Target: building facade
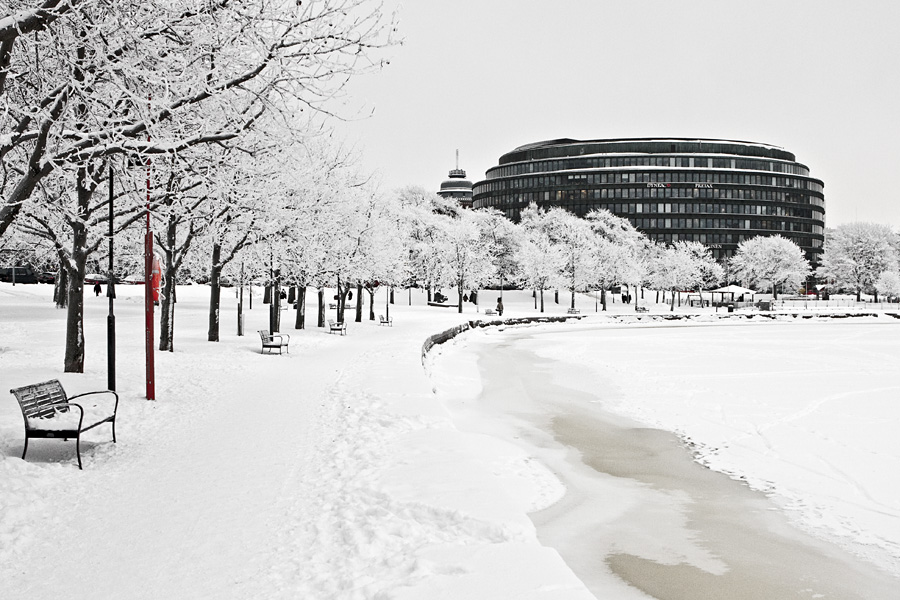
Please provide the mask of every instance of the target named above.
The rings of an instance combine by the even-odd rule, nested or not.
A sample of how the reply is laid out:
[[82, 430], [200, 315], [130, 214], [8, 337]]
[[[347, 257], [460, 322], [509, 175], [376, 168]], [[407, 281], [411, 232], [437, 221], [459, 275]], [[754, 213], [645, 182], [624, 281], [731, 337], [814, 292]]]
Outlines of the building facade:
[[639, 230], [658, 242], [695, 241], [708, 245], [716, 258], [730, 257], [740, 242], [754, 236], [779, 234], [797, 243], [812, 263], [817, 263], [824, 239], [825, 214], [824, 183], [810, 176], [808, 167], [796, 161], [793, 154], [775, 146], [743, 141], [675, 138], [650, 138], [577, 141], [568, 138], [524, 145], [500, 157], [499, 164], [486, 172], [486, 179], [473, 185], [473, 208], [496, 208], [515, 222], [531, 201], [544, 208], [560, 206], [582, 217], [593, 209], [605, 209], [630, 221]]

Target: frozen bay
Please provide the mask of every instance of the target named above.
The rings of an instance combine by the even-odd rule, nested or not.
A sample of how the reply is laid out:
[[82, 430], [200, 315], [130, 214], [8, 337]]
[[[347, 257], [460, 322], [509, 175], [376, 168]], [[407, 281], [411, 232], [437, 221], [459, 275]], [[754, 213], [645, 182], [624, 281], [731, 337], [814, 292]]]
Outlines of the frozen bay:
[[[453, 405], [462, 426], [508, 438], [529, 448], [566, 483], [566, 494], [549, 511], [564, 512], [560, 504], [581, 515], [556, 531], [558, 538], [581, 549], [580, 558], [624, 570], [647, 571], [646, 567], [613, 558], [625, 545], [663, 563], [697, 565], [711, 573], [726, 567], [704, 541], [653, 553], [647, 549], [672, 542], [658, 523], [643, 533], [648, 543], [635, 542], [635, 530], [622, 526], [634, 505], [650, 501], [631, 485], [608, 487], [585, 479], [583, 464], [602, 455], [576, 442], [592, 439], [586, 424], [592, 419], [619, 417], [632, 432], [670, 431], [680, 453], [770, 496], [744, 500], [769, 503], [768, 509], [783, 514], [797, 527], [879, 567], [880, 571], [863, 566], [862, 580], [874, 585], [867, 597], [891, 597], [877, 592], [883, 582], [896, 586], [898, 558], [898, 468], [900, 445], [896, 440], [900, 322], [885, 318], [797, 319], [786, 317], [776, 322], [736, 321], [701, 323], [575, 324], [473, 332], [456, 343], [479, 358], [459, 360], [452, 370], [477, 369], [485, 381], [481, 390], [470, 382], [468, 398]], [[617, 524], [605, 533], [622, 539], [603, 541], [601, 555], [578, 533], [597, 511], [607, 511], [609, 523]], [[575, 461], [560, 448], [561, 441], [576, 448], [581, 457]], [[603, 493], [603, 504], [587, 511], [592, 494]], [[697, 498], [670, 498], [661, 503], [697, 504]], [[556, 546], [583, 580], [589, 580], [561, 547]], [[633, 473], [615, 473], [647, 485], [646, 477]], [[539, 527], [546, 510], [531, 515]], [[770, 517], [764, 516], [765, 528], [774, 528]], [[722, 587], [723, 597], [737, 597]], [[832, 552], [821, 544], [815, 552]], [[822, 572], [837, 572], [833, 564]]]

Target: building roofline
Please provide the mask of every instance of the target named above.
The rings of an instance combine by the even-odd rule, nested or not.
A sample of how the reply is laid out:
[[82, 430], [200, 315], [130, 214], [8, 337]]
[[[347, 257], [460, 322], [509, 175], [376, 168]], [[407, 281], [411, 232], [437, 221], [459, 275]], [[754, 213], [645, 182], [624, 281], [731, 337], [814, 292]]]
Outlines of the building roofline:
[[[607, 153], [601, 151], [602, 147], [629, 144], [646, 144], [645, 150], [633, 150], [627, 151], [611, 149], [608, 153], [649, 153], [655, 154], [686, 153], [700, 153], [704, 152], [717, 153], [714, 147], [748, 148], [746, 155], [785, 160], [795, 162], [795, 155], [778, 146], [757, 142], [709, 138], [659, 137], [646, 137], [644, 138], [620, 138], [579, 140], [568, 138], [553, 139], [526, 144], [502, 155], [499, 161], [500, 165], [516, 162], [549, 158], [559, 158], [589, 154]], [[593, 146], [592, 151], [583, 150], [578, 154], [570, 154], [553, 150], [576, 146]], [[704, 148], [703, 144], [708, 144], [710, 148]], [[746, 153], [735, 152], [741, 155]]]

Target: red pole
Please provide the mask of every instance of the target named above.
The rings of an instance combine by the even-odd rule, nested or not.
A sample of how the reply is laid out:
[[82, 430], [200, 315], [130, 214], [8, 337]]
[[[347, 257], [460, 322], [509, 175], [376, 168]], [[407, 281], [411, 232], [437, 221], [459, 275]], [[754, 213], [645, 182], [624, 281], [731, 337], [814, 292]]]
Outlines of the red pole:
[[[146, 394], [148, 400], [155, 400], [154, 357], [153, 339], [154, 335], [154, 305], [152, 277], [153, 259], [153, 243], [150, 214], [151, 161], [148, 155], [147, 162], [147, 175], [146, 184], [147, 192], [146, 209], [145, 260], [145, 331], [146, 353]], [[148, 130], [148, 143], [150, 139]], [[148, 96], [148, 104], [150, 99]]]

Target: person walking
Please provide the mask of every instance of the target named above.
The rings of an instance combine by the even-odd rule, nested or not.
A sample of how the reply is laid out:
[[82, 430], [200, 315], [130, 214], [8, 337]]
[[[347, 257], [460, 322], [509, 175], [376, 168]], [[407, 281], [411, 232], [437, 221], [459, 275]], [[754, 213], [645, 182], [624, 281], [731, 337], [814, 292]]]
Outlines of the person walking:
[[98, 282], [94, 284], [93, 290], [96, 296], [100, 297], [98, 296], [101, 294], [102, 290], [101, 286], [99, 282]]
[[498, 316], [502, 316], [503, 312], [503, 308], [502, 297], [498, 297], [497, 302], [496, 310], [498, 314]]

